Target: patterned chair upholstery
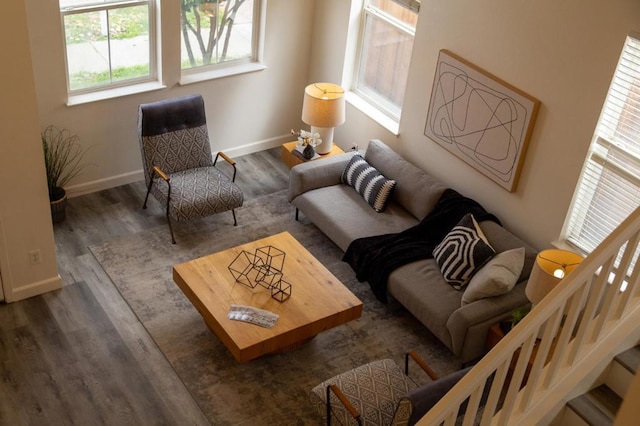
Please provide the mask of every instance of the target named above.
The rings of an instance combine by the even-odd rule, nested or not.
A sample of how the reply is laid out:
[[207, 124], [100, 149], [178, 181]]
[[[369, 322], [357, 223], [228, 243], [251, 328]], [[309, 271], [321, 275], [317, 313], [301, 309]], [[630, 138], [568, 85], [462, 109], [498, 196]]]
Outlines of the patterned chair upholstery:
[[[148, 190], [143, 207], [146, 208], [150, 192], [166, 209], [166, 214], [173, 244], [175, 241], [171, 220], [179, 222], [231, 210], [235, 226], [237, 222], [234, 209], [243, 205], [243, 192], [234, 182], [236, 173], [235, 162], [220, 151], [213, 160], [207, 129], [204, 102], [200, 94], [139, 105], [138, 124], [138, 133], [143, 162], [144, 175]], [[233, 167], [234, 172], [231, 178], [216, 167], [217, 160], [220, 156]]]
[[[326, 418], [328, 426], [333, 421], [341, 425], [403, 425], [414, 424], [458, 382], [469, 369], [460, 370], [439, 380], [434, 372], [413, 352], [407, 355], [404, 369], [390, 359], [379, 360], [363, 365], [324, 381], [312, 389], [309, 394], [310, 400], [320, 414]], [[425, 385], [419, 386], [407, 375], [409, 355], [415, 360], [433, 380]]]

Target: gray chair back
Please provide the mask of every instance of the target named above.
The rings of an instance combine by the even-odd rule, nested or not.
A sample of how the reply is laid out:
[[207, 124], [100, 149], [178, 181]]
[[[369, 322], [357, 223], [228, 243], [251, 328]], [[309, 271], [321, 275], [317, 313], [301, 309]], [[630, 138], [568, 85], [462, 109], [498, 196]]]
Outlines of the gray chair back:
[[192, 95], [183, 97], [139, 105], [138, 124], [138, 133], [144, 168], [145, 181], [149, 184], [153, 166], [159, 166], [165, 173], [170, 174], [191, 168], [211, 166], [213, 162], [206, 121], [204, 101], [201, 95]]

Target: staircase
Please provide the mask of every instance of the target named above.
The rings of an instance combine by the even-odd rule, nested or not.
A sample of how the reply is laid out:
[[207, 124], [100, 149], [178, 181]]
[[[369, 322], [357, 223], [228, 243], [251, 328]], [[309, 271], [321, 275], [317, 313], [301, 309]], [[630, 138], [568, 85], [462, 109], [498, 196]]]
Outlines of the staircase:
[[596, 426], [613, 425], [619, 409], [640, 364], [640, 346], [636, 346], [623, 352], [615, 357], [606, 372], [604, 383], [598, 385], [587, 392], [567, 402], [554, 424], [560, 426]]
[[[618, 376], [632, 348], [640, 341], [640, 214], [639, 207], [615, 230], [575, 269], [571, 272], [512, 330], [484, 357], [419, 421], [418, 425], [542, 425], [563, 424], [565, 414], [570, 417], [593, 403], [602, 408], [587, 410], [593, 412], [615, 411], [628, 384], [602, 378]], [[603, 423], [596, 419], [594, 424], [611, 424], [614, 415], [610, 414], [609, 418]], [[630, 393], [635, 391], [639, 381], [636, 377]], [[622, 415], [628, 404], [623, 404]]]

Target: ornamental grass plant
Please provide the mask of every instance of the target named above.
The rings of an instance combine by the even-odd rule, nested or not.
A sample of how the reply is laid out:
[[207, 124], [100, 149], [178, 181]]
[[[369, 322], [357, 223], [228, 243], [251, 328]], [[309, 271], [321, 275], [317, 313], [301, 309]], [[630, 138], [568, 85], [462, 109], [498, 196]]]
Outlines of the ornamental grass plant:
[[82, 146], [79, 142], [78, 136], [73, 134], [67, 129], [60, 129], [50, 124], [41, 134], [45, 163], [49, 196], [51, 202], [58, 200], [64, 197], [65, 193], [64, 186], [72, 179], [82, 173], [87, 165], [82, 163], [87, 151]]

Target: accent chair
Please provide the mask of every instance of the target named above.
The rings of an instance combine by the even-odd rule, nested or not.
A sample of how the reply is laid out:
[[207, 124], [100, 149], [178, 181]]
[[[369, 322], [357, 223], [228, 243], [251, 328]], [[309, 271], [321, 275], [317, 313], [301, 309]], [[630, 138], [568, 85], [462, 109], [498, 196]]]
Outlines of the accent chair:
[[[138, 135], [142, 155], [144, 175], [147, 186], [147, 192], [143, 206], [146, 209], [150, 192], [166, 209], [166, 216], [171, 235], [172, 244], [176, 243], [171, 221], [179, 222], [202, 217], [230, 210], [233, 215], [234, 225], [237, 225], [235, 209], [243, 205], [243, 193], [235, 183], [236, 171], [236, 163], [222, 152], [218, 152], [213, 160], [207, 129], [204, 100], [200, 94], [139, 105], [138, 122]], [[216, 166], [219, 156], [233, 167], [233, 174], [231, 178]]]

